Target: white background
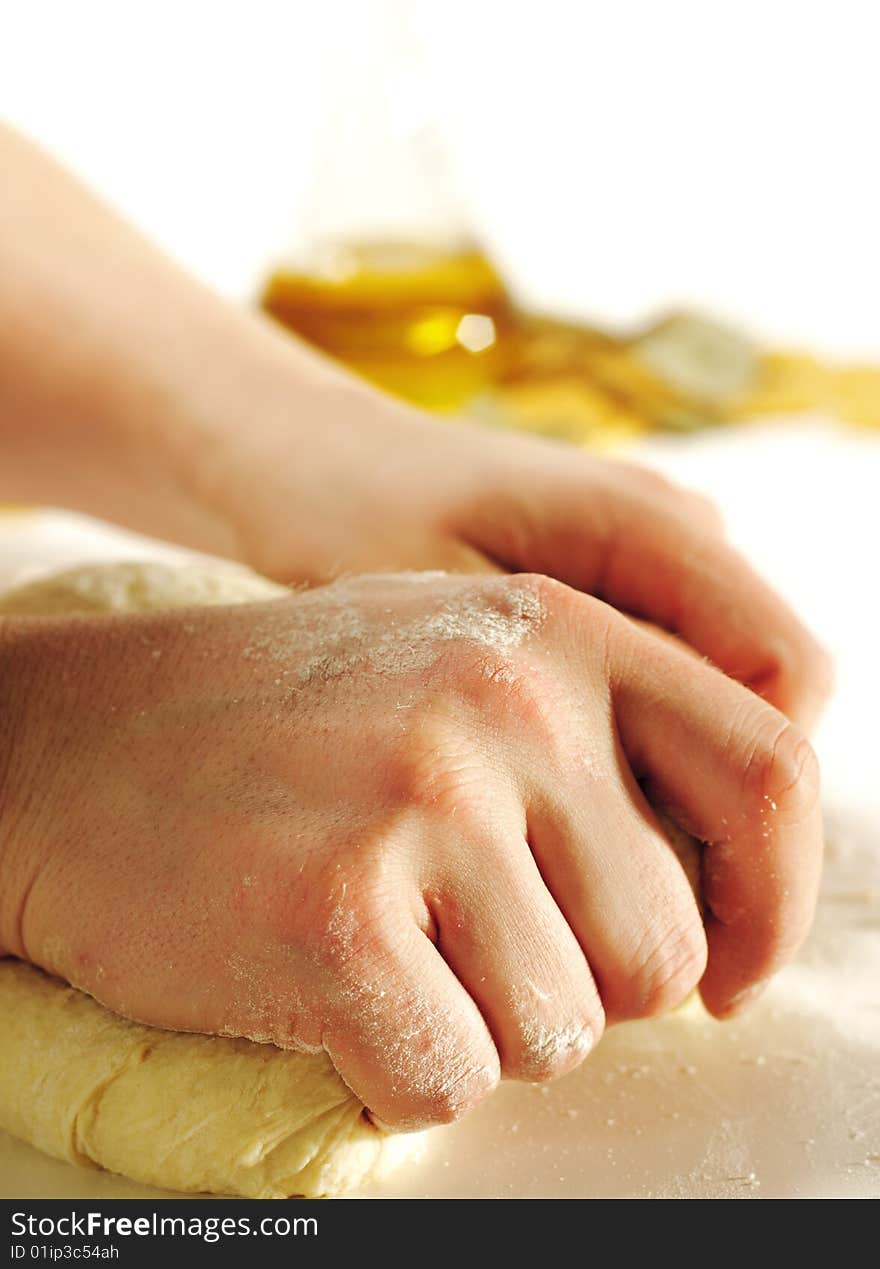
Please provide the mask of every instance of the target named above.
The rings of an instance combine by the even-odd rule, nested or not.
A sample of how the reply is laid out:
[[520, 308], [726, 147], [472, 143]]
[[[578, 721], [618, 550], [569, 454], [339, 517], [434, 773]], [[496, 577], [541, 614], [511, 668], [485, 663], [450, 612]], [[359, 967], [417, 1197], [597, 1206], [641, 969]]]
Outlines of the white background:
[[[449, 137], [462, 189], [475, 222], [516, 283], [540, 302], [626, 323], [676, 299], [698, 301], [780, 339], [809, 341], [828, 349], [880, 356], [880, 180], [878, 162], [880, 12], [873, 0], [548, 0], [429, 0], [417, 5], [439, 122]], [[381, 14], [379, 0], [238, 0], [0, 0], [0, 113], [54, 147], [183, 262], [230, 294], [249, 295], [268, 256], [286, 241], [307, 181], [319, 122], [344, 81], [346, 60]]]

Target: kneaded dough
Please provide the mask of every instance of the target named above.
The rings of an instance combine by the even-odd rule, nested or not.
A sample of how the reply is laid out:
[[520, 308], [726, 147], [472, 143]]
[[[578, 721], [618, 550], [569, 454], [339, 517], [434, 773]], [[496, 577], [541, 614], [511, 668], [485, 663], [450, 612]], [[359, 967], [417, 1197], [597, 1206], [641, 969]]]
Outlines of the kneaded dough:
[[29, 965], [0, 961], [0, 1127], [47, 1153], [81, 1166], [103, 1168], [161, 1188], [268, 1198], [338, 1195], [383, 1172], [422, 1146], [412, 1135], [388, 1136], [374, 1127], [324, 1055], [301, 1054], [246, 1040], [172, 1032], [128, 1022], [75, 989]]
[[[375, 1128], [325, 1055], [301, 1054], [246, 1040], [178, 1033], [140, 1025], [119, 1017], [82, 992], [27, 964], [0, 961], [0, 1128], [57, 1157], [81, 1165], [107, 1169], [161, 1188], [259, 1197], [318, 1196], [344, 1193], [422, 1150], [422, 1135], [388, 1135]], [[29, 615], [112, 612], [253, 601], [284, 594], [286, 589], [247, 571], [209, 563], [176, 566], [147, 562], [81, 567], [0, 594], [0, 614]]]
[[157, 611], [181, 607], [215, 605], [260, 601], [290, 593], [288, 589], [241, 567], [217, 562], [168, 564], [155, 561], [123, 561], [110, 564], [85, 565], [38, 578], [0, 593], [0, 615], [39, 616]]

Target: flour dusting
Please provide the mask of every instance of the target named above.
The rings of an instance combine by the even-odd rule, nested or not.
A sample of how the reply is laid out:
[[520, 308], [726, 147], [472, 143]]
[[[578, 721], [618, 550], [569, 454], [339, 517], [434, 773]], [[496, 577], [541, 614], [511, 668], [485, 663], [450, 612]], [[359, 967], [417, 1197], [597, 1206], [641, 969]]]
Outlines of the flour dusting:
[[[270, 659], [294, 668], [299, 684], [336, 679], [364, 669], [383, 675], [401, 675], [429, 668], [441, 657], [445, 644], [464, 643], [501, 654], [518, 646], [542, 625], [546, 615], [540, 597], [531, 588], [500, 579], [492, 583], [449, 590], [437, 597], [434, 608], [407, 617], [387, 608], [388, 623], [382, 628], [367, 617], [360, 584], [348, 581], [302, 595], [296, 613], [288, 612], [283, 634], [274, 629], [257, 631], [244, 651], [244, 657]], [[397, 584], [424, 583], [424, 574], [396, 575]]]

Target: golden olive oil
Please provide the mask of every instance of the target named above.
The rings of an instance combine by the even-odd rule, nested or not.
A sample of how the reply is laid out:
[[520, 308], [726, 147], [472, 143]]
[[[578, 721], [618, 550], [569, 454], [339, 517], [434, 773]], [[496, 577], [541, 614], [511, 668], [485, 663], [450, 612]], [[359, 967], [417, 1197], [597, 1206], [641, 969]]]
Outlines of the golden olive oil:
[[768, 415], [819, 410], [850, 422], [880, 427], [880, 368], [829, 366], [806, 354], [762, 350], [739, 331], [695, 312], [669, 313], [639, 331], [622, 334], [537, 315], [516, 304], [494, 264], [474, 245], [451, 250], [398, 241], [378, 241], [323, 249], [305, 270], [281, 266], [267, 279], [260, 306], [281, 324], [381, 388], [425, 408], [445, 413], [466, 411], [497, 425], [519, 427], [601, 447], [613, 446], [648, 430], [686, 431]]

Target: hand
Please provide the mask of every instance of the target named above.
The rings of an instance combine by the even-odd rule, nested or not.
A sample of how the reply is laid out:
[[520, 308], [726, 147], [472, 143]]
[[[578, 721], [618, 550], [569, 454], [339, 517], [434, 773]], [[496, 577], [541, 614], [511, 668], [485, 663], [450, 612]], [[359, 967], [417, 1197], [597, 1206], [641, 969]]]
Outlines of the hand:
[[639, 466], [597, 457], [537, 438], [497, 433], [466, 424], [444, 423], [420, 415], [321, 367], [312, 395], [300, 384], [296, 432], [286, 411], [258, 410], [259, 424], [227, 435], [223, 473], [212, 485], [213, 504], [236, 529], [243, 557], [258, 570], [278, 579], [322, 582], [344, 573], [403, 568], [436, 568], [458, 571], [510, 570], [544, 573], [673, 633], [803, 726], [811, 726], [831, 690], [830, 659], [796, 617], [725, 540], [718, 513], [708, 501]]
[[[713, 668], [597, 601], [546, 577], [400, 577], [365, 576], [267, 603], [146, 616], [5, 621], [0, 642], [0, 706], [12, 736], [0, 823], [0, 945], [59, 974], [115, 1010], [151, 1024], [327, 1050], [342, 1076], [381, 1121], [403, 1129], [450, 1120], [480, 1102], [500, 1077], [543, 1080], [577, 1065], [610, 1021], [647, 1016], [676, 1005], [698, 983], [709, 1010], [726, 1017], [794, 953], [810, 925], [822, 851], [815, 759], [804, 736], [776, 710]], [[658, 826], [642, 790], [705, 843], [702, 879], [705, 925], [681, 867]]]

